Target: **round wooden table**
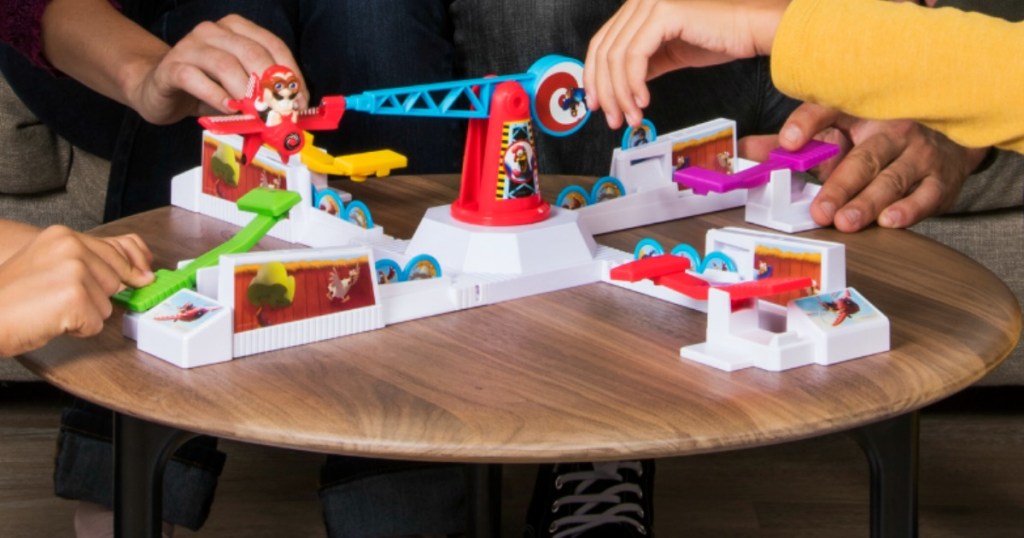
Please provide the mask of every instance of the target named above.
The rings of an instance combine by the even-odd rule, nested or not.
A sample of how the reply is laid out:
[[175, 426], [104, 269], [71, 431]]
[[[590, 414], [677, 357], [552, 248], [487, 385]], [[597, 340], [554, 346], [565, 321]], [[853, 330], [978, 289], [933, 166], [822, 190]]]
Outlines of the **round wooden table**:
[[[134, 342], [122, 336], [120, 311], [116, 311], [100, 336], [89, 339], [62, 338], [20, 359], [30, 370], [69, 393], [115, 410], [124, 419], [243, 441], [320, 452], [392, 458], [475, 463], [583, 461], [666, 457], [765, 445], [880, 424], [897, 419], [896, 443], [916, 459], [916, 410], [967, 387], [993, 369], [1012, 350], [1021, 332], [1021, 309], [1011, 292], [993, 273], [950, 248], [908, 231], [873, 228], [854, 234], [819, 229], [799, 235], [847, 244], [847, 280], [892, 320], [892, 351], [827, 367], [813, 365], [775, 374], [753, 368], [729, 373], [679, 359], [679, 347], [705, 340], [704, 314], [601, 283], [389, 326], [381, 330], [254, 356], [191, 370], [180, 369], [138, 351]], [[156, 267], [171, 267], [220, 243], [238, 228], [177, 208], [164, 208], [101, 226], [95, 234], [139, 233], [154, 250]], [[401, 176], [342, 186], [368, 205], [389, 236], [410, 238], [426, 208], [454, 201], [458, 186], [456, 176]], [[740, 209], [598, 236], [599, 243], [629, 251], [641, 237], [653, 237], [668, 247], [685, 242], [703, 249], [705, 231], [715, 227], [746, 226]], [[542, 186], [550, 197], [570, 178], [544, 177]], [[260, 248], [291, 248], [286, 242], [267, 239]]]

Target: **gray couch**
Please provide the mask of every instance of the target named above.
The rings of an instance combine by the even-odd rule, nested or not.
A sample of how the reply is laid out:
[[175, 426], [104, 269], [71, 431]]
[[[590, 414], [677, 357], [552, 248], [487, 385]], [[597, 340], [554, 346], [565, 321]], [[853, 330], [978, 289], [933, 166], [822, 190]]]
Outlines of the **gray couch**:
[[[88, 229], [101, 223], [109, 163], [68, 144], [35, 119], [0, 77], [0, 216], [41, 225], [62, 223], [78, 229]], [[927, 220], [913, 228], [960, 251], [988, 267], [1008, 284], [1020, 302], [1024, 303], [1024, 264], [1022, 258], [1022, 240], [1024, 233], [1024, 156], [1000, 152], [985, 170], [969, 179], [956, 205], [947, 215]], [[1003, 365], [979, 383], [985, 385], [1024, 385], [1024, 344], [1019, 344]], [[0, 359], [0, 380], [30, 380], [34, 377], [14, 361]]]
[[[0, 217], [45, 226], [49, 224], [60, 223], [85, 231], [102, 223], [107, 180], [110, 166], [107, 161], [78, 149], [58, 137], [30, 113], [15, 95], [4, 79], [0, 75]], [[0, 358], [0, 381], [28, 381], [36, 378], [14, 360]]]

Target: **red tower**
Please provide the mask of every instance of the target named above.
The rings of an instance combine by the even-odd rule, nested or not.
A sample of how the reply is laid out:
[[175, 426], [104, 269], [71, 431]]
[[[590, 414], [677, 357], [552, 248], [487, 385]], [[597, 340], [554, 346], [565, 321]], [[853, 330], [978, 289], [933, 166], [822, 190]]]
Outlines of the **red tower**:
[[459, 221], [486, 226], [504, 226], [529, 224], [545, 220], [550, 212], [550, 205], [541, 197], [535, 135], [531, 116], [530, 97], [519, 82], [507, 81], [495, 86], [491, 100], [489, 117], [482, 119], [470, 119], [463, 165], [463, 178], [459, 197], [451, 206], [452, 216]]

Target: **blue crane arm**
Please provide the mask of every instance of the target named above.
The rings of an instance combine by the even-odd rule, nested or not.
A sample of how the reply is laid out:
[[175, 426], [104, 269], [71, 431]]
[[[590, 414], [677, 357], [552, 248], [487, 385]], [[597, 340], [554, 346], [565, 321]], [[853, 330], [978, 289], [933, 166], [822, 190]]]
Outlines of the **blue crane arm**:
[[495, 87], [502, 82], [517, 81], [524, 83], [537, 78], [531, 73], [520, 74], [447, 82], [426, 84], [390, 89], [367, 91], [360, 94], [345, 97], [347, 109], [374, 114], [405, 116], [460, 118], [472, 119], [488, 117], [491, 98]]
[[345, 97], [346, 109], [372, 114], [427, 117], [473, 119], [486, 119], [490, 117], [492, 98], [498, 85], [507, 82], [518, 82], [529, 96], [531, 113], [536, 125], [547, 134], [560, 137], [574, 133], [585, 123], [591, 112], [586, 108], [582, 86], [583, 64], [576, 59], [550, 54], [536, 61], [526, 73], [443, 82], [369, 91]]

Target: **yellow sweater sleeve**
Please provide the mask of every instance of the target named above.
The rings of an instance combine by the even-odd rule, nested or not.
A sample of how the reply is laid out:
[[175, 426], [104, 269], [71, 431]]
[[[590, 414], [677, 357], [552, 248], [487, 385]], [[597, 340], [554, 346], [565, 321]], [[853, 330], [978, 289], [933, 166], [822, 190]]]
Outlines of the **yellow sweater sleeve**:
[[964, 146], [982, 147], [993, 145], [1024, 153], [1024, 49], [1024, 25], [950, 8], [930, 9], [907, 3], [895, 3], [878, 0], [794, 0], [786, 11], [777, 32], [771, 59], [772, 78], [779, 90], [793, 97], [841, 109], [855, 116], [878, 119], [914, 119], [940, 131]]

